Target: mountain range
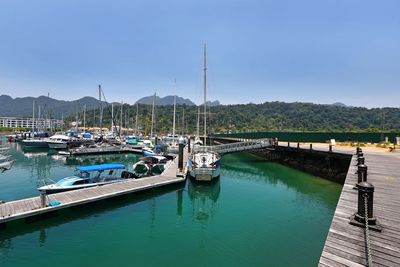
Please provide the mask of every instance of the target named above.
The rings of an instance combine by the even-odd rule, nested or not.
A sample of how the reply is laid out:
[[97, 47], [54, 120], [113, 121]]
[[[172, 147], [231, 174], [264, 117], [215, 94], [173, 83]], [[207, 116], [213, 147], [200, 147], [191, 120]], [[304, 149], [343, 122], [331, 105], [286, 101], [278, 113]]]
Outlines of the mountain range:
[[[167, 95], [169, 96], [162, 97], [156, 96], [155, 103], [157, 105], [173, 105], [174, 101], [174, 96], [172, 95]], [[177, 96], [176, 97], [176, 104], [179, 105], [196, 106], [196, 104], [189, 99], [184, 98]], [[153, 96], [146, 96], [136, 101], [136, 103], [150, 105], [152, 105], [153, 101]], [[219, 101], [217, 100], [215, 101], [207, 101], [207, 106], [217, 106], [221, 105]]]
[[77, 111], [82, 111], [83, 106], [86, 105], [86, 109], [89, 110], [99, 107], [99, 101], [92, 97], [84, 97], [80, 99], [72, 101], [67, 101], [54, 99], [46, 96], [33, 97], [13, 98], [7, 95], [0, 95], [0, 116], [5, 117], [31, 117], [33, 110], [33, 103], [35, 103], [35, 116], [38, 116], [39, 108], [40, 107], [41, 116], [45, 117], [46, 116], [59, 119], [63, 116], [65, 117], [69, 115], [73, 114]]
[[[46, 96], [32, 97], [13, 98], [7, 95], [0, 95], [0, 117], [31, 117], [33, 110], [33, 103], [35, 103], [35, 116], [38, 116], [39, 106], [41, 110], [41, 115], [59, 119], [76, 113], [76, 111], [82, 112], [83, 106], [86, 105], [86, 110], [92, 110], [99, 107], [99, 100], [92, 97], [84, 97], [80, 99], [72, 101], [57, 100]], [[156, 105], [162, 106], [165, 105], [173, 105], [174, 96], [167, 96], [165, 97], [156, 97]], [[195, 106], [196, 104], [189, 99], [187, 99], [177, 96], [176, 101], [177, 105]], [[153, 96], [147, 96], [138, 100], [137, 103], [151, 105], [153, 100]], [[220, 105], [220, 101], [215, 101], [211, 102], [207, 102], [207, 106], [216, 106]], [[103, 102], [104, 106], [105, 102]]]

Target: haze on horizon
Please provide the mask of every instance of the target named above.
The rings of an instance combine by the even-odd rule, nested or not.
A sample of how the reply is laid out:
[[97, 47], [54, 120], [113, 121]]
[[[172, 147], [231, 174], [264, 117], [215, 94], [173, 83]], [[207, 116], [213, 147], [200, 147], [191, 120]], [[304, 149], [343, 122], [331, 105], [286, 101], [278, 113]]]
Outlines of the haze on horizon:
[[[47, 95], [56, 99], [73, 100], [86, 96], [97, 97], [97, 86], [101, 82], [108, 101], [133, 103], [140, 98], [155, 93], [161, 96], [176, 94], [198, 103], [202, 103], [202, 44], [207, 43], [208, 56], [209, 100], [218, 100], [223, 104], [250, 103], [262, 103], [266, 101], [307, 102], [326, 104], [341, 102], [347, 105], [368, 107], [399, 106], [400, 86], [400, 2], [395, 0], [380, 1], [340, 0], [270, 1], [266, 0], [234, 1], [225, 0], [193, 2], [172, 0], [168, 1], [59, 1], [44, 0], [35, 2], [21, 1], [3, 1], [0, 11], [0, 93], [16, 97]], [[177, 90], [173, 89], [177, 78]]]

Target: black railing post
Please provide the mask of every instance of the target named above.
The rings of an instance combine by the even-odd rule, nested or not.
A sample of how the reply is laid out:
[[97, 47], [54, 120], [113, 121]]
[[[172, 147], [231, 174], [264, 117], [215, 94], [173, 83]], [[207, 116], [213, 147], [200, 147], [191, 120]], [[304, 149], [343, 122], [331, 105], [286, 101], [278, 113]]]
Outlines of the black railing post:
[[313, 148], [312, 144], [310, 144], [310, 150], [314, 149]]
[[297, 144], [297, 147], [299, 150], [300, 146], [299, 141]]
[[[351, 217], [350, 224], [365, 228], [365, 224], [368, 223], [370, 230], [380, 231], [382, 230], [381, 226], [377, 222], [376, 218], [374, 218], [373, 213], [373, 204], [374, 186], [367, 182], [361, 182], [357, 184], [358, 192], [358, 208], [356, 213]], [[367, 212], [368, 218], [365, 217], [366, 208], [367, 208]], [[367, 206], [365, 200], [367, 197]]]
[[191, 140], [189, 135], [188, 140], [188, 153], [191, 153]]
[[358, 157], [357, 160], [357, 166], [364, 164], [365, 164], [365, 159], [362, 155], [361, 157]]
[[358, 183], [365, 182], [367, 182], [367, 171], [368, 167], [364, 164], [360, 164], [358, 167], [358, 173], [357, 171], [358, 177]]

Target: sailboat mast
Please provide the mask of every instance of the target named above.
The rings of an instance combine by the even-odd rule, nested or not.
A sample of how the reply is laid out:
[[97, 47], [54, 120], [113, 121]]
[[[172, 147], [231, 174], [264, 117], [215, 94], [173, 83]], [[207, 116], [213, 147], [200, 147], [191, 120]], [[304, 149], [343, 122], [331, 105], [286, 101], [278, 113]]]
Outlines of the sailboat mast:
[[206, 146], [206, 141], [207, 131], [206, 127], [207, 127], [206, 121], [207, 117], [206, 112], [207, 108], [206, 107], [206, 100], [207, 82], [207, 78], [206, 74], [207, 70], [206, 53], [206, 45], [204, 45], [204, 146]]
[[150, 137], [153, 137], [153, 132], [154, 122], [154, 118], [155, 104], [156, 92], [153, 97], [152, 110], [152, 117], [151, 126], [151, 130]]
[[99, 96], [99, 112], [100, 112], [99, 116], [100, 132], [102, 135], [102, 127], [103, 129], [102, 125], [103, 113], [102, 107], [101, 92], [101, 85], [98, 86]]
[[114, 123], [114, 106], [112, 102], [111, 105], [111, 130], [114, 135], [115, 130]]
[[173, 116], [173, 133], [172, 131], [173, 139], [173, 144], [175, 144], [175, 132], [176, 116], [176, 78], [175, 80], [175, 88], [174, 101]]
[[196, 129], [196, 137], [200, 138], [199, 137], [199, 133], [200, 121], [200, 107], [199, 105], [198, 110], [197, 122]]
[[32, 121], [32, 131], [34, 134], [35, 130], [35, 102], [33, 99], [33, 106]]
[[138, 127], [138, 103], [136, 103], [136, 114], [135, 129], [135, 135], [137, 138], [137, 135], [138, 131], [137, 133]]
[[86, 103], [84, 106], [84, 123], [83, 121], [84, 132], [86, 132]]
[[41, 126], [42, 128], [41, 124], [42, 126], [41, 117], [41, 107], [42, 106], [38, 105], [38, 121], [37, 130], [38, 132], [42, 131]]
[[120, 117], [120, 126], [119, 135], [121, 138], [123, 123], [123, 102], [121, 102], [121, 106]]

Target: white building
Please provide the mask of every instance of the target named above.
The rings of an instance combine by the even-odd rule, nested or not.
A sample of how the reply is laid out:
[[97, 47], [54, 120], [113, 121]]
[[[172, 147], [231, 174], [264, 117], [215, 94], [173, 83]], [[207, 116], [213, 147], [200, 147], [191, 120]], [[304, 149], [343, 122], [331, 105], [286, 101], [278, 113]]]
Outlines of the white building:
[[62, 120], [50, 119], [37, 119], [27, 118], [5, 117], [0, 117], [0, 127], [17, 128], [26, 128], [33, 129], [31, 128], [40, 129], [60, 128], [62, 127], [64, 123]]

